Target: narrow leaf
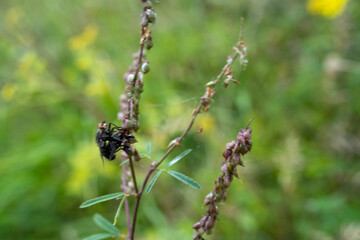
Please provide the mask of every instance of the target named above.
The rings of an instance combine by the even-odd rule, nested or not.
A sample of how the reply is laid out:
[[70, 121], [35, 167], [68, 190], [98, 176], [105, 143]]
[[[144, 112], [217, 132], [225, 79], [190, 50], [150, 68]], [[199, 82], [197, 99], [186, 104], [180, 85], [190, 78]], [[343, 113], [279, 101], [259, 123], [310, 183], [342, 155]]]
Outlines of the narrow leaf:
[[114, 222], [113, 225], [116, 225], [118, 218], [119, 217], [122, 206], [126, 198], [125, 196], [124, 199], [123, 197], [119, 204], [116, 214], [114, 218]]
[[147, 156], [150, 156], [151, 152], [151, 141], [148, 141], [147, 146], [147, 151], [146, 149], [147, 153]]
[[178, 180], [186, 184], [195, 189], [201, 190], [201, 186], [194, 180], [189, 177], [184, 175], [181, 173], [173, 171], [170, 171], [172, 170], [166, 172]]
[[105, 233], [101, 233], [99, 234], [95, 234], [85, 238], [82, 239], [84, 240], [99, 240], [111, 237], [112, 235], [113, 234]]
[[162, 170], [159, 170], [154, 176], [153, 178], [147, 187], [145, 193], [148, 194], [151, 190], [156, 181], [162, 172]]
[[185, 156], [192, 151], [192, 149], [188, 149], [186, 150], [179, 155], [169, 162], [169, 163], [166, 167], [166, 169], [173, 165], [183, 158]]
[[121, 166], [129, 162], [129, 159], [128, 159], [124, 161], [118, 166]]
[[117, 198], [123, 197], [124, 193], [120, 192], [116, 193], [114, 193], [105, 195], [88, 200], [81, 204], [80, 208], [85, 208], [93, 205], [98, 203], [110, 200]]
[[93, 218], [94, 222], [100, 227], [104, 230], [114, 235], [119, 236], [121, 235], [121, 233], [119, 229], [117, 228], [110, 222], [99, 214], [95, 214]]

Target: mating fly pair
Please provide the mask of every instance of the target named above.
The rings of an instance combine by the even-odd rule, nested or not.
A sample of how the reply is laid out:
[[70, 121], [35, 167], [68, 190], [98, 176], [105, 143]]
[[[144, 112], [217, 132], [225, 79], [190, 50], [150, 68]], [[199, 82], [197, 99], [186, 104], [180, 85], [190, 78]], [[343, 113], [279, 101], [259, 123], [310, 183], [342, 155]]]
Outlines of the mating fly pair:
[[117, 127], [115, 124], [111, 123], [108, 125], [104, 122], [98, 124], [98, 128], [95, 139], [100, 151], [101, 159], [104, 157], [110, 161], [115, 159], [115, 153], [121, 150], [127, 151], [131, 149], [131, 144], [136, 143], [136, 138], [130, 134], [129, 130], [121, 127]]

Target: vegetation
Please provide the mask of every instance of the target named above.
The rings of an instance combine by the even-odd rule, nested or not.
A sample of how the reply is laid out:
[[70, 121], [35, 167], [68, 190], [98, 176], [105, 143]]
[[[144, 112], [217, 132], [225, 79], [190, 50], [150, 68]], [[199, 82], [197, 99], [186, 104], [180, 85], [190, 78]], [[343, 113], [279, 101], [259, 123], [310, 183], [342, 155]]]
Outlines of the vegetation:
[[[246, 19], [244, 40], [247, 44], [249, 64], [244, 72], [234, 67], [234, 78], [240, 82], [239, 86], [219, 90], [209, 112], [199, 115], [182, 146], [170, 155], [169, 161], [188, 149], [193, 149], [179, 163], [170, 167], [172, 171], [180, 172], [195, 179], [202, 187], [201, 192], [190, 188], [165, 174], [161, 174], [138, 212], [137, 239], [190, 239], [193, 232], [192, 226], [206, 211], [200, 208], [204, 198], [213, 188], [215, 179], [219, 175], [226, 143], [234, 139], [237, 132], [253, 117], [253, 149], [245, 158], [245, 167], [238, 170], [240, 181], [234, 180], [228, 192], [226, 204], [220, 206], [219, 220], [208, 239], [268, 239], [358, 239], [360, 224], [360, 209], [357, 198], [360, 186], [359, 140], [360, 104], [359, 62], [360, 6], [359, 1], [328, 1], [328, 5], [321, 4], [322, 0], [272, 2], [266, 1], [192, 1], [186, 0], [154, 2], [158, 18], [152, 33], [154, 46], [149, 55], [151, 70], [146, 76], [141, 101], [140, 130], [136, 135], [138, 142], [136, 146], [140, 154], [145, 154], [151, 141], [151, 159], [161, 159], [169, 142], [180, 135], [191, 119], [189, 115], [199, 102], [205, 84], [211, 79], [215, 79], [237, 37], [241, 16]], [[108, 201], [79, 210], [81, 203], [98, 196], [120, 192], [121, 178], [120, 161], [106, 162], [104, 168], [94, 139], [97, 124], [103, 120], [117, 122], [118, 100], [125, 87], [122, 77], [131, 63], [130, 55], [138, 49], [140, 1], [62, 1], [48, 0], [33, 2], [0, 1], [0, 50], [0, 238], [5, 239], [78, 239], [103, 231], [95, 228], [90, 216], [97, 222], [114, 218], [119, 202]], [[137, 170], [145, 176], [149, 162], [145, 159], [136, 164]], [[125, 218], [119, 218], [117, 225], [126, 232]]]

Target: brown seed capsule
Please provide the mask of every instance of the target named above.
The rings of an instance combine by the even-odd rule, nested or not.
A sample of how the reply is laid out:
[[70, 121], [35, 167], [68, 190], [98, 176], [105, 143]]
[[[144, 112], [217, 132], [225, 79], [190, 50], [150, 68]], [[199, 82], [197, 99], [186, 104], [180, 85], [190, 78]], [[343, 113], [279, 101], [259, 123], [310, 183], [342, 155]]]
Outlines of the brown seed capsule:
[[199, 223], [200, 223], [201, 226], [204, 226], [206, 221], [207, 221], [208, 217], [209, 216], [203, 216]]
[[196, 230], [196, 229], [200, 228], [201, 224], [200, 226], [200, 222], [195, 223], [192, 227], [192, 228]]
[[207, 230], [209, 230], [213, 228], [215, 223], [215, 219], [214, 218], [210, 218], [206, 221], [204, 229], [205, 228]]
[[216, 207], [213, 202], [211, 205], [210, 203], [209, 209], [209, 213], [212, 214], [216, 213]]
[[240, 164], [241, 160], [240, 154], [234, 154], [233, 157], [233, 164], [236, 166]]
[[230, 149], [226, 149], [223, 153], [223, 157], [226, 159], [230, 156], [232, 155], [232, 150]]

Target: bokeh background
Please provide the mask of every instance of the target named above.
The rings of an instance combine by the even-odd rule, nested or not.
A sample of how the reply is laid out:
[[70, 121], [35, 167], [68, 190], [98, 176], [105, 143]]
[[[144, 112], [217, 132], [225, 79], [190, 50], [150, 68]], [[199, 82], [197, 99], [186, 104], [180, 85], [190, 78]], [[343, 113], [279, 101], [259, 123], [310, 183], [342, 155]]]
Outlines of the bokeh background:
[[[145, 154], [147, 142], [152, 141], [152, 159], [159, 159], [166, 150], [168, 143], [183, 131], [204, 91], [204, 84], [216, 77], [237, 40], [241, 17], [245, 18], [244, 39], [248, 47], [248, 68], [242, 72], [239, 64], [234, 64], [235, 78], [242, 84], [230, 86], [226, 89], [219, 87], [210, 111], [197, 119], [194, 129], [169, 159], [189, 148], [194, 150], [173, 168], [195, 179], [204, 187], [201, 191], [194, 190], [162, 174], [153, 189], [142, 201], [137, 229], [137, 239], [191, 239], [193, 223], [199, 220], [205, 209], [201, 207], [204, 196], [212, 189], [213, 182], [220, 173], [224, 144], [235, 138], [238, 132], [253, 116], [253, 151], [244, 158], [246, 167], [239, 169], [240, 181], [235, 180], [229, 190], [227, 202], [220, 207], [220, 218], [210, 239], [290, 239], [351, 240], [360, 239], [360, 4], [357, 0], [268, 1], [221, 0], [179, 0], [154, 2], [159, 21], [152, 27], [154, 47], [147, 55], [152, 69], [146, 76], [141, 105], [141, 129], [136, 136], [139, 141], [135, 146]], [[14, 1], [0, 0], [0, 239], [79, 239], [103, 231], [92, 222], [93, 213], [100, 213], [111, 221], [117, 208], [117, 201], [107, 202], [85, 209], [79, 209], [79, 205], [84, 201], [97, 196], [120, 191], [120, 160], [106, 163], [103, 168], [94, 139], [97, 123], [104, 120], [117, 122], [118, 99], [124, 88], [122, 77], [132, 60], [132, 53], [138, 50], [141, 3], [133, 0], [75, 1], [41, 0], [28, 1]], [[135, 165], [140, 176], [147, 170], [149, 161], [144, 160]], [[117, 226], [126, 231], [124, 215]], [[196, 130], [201, 127], [203, 132], [196, 135]]]

